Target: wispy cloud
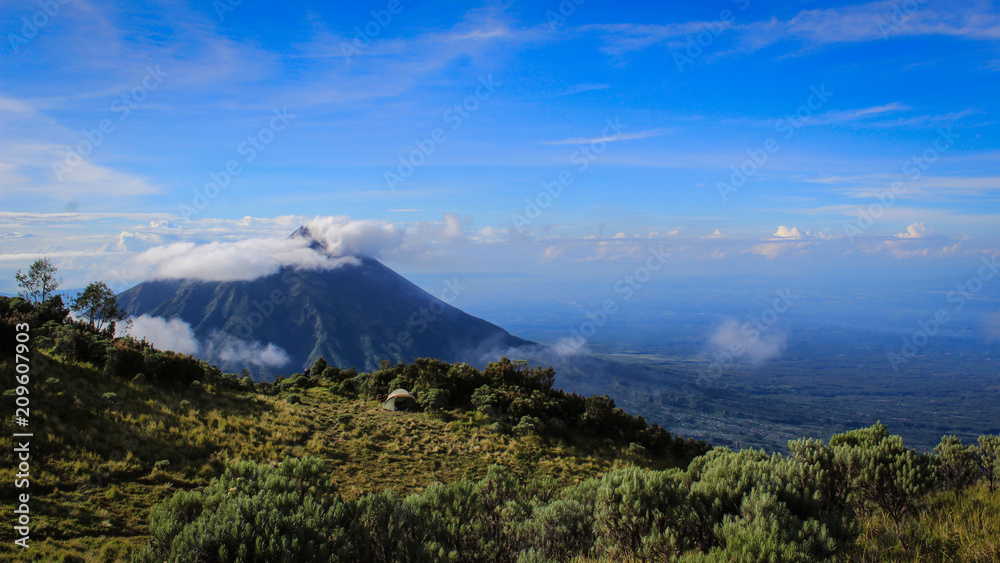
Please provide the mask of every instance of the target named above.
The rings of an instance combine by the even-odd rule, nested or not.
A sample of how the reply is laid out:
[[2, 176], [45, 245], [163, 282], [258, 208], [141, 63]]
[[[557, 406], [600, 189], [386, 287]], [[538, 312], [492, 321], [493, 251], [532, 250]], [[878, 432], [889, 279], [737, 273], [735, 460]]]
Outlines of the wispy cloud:
[[637, 24], [629, 23], [584, 25], [577, 30], [581, 33], [598, 35], [604, 43], [602, 50], [609, 55], [620, 56], [632, 51], [642, 50], [657, 45], [665, 45], [670, 48], [684, 47], [686, 38], [709, 28], [716, 29], [719, 33], [732, 27], [731, 22], [690, 21], [681, 23], [661, 24]]
[[819, 124], [825, 124], [860, 121], [883, 116], [887, 114], [902, 112], [912, 109], [910, 107], [897, 102], [876, 106], [851, 110], [832, 111], [818, 115], [813, 118], [812, 123]]
[[788, 20], [771, 19], [738, 26], [741, 46], [744, 50], [756, 50], [782, 41], [797, 40], [809, 45], [816, 46], [884, 40], [887, 36], [918, 36], [941, 35], [973, 40], [1000, 40], [1000, 15], [991, 9], [988, 2], [972, 2], [962, 5], [951, 4], [945, 10], [936, 5], [925, 4], [901, 20], [896, 15], [900, 4], [895, 0], [886, 0], [841, 8], [803, 10]]
[[574, 85], [563, 91], [553, 94], [554, 97], [568, 96], [596, 90], [603, 90], [609, 88], [610, 85], [605, 83], [599, 84], [582, 83]]
[[803, 180], [810, 183], [824, 184], [837, 187], [841, 193], [852, 198], [871, 198], [888, 188], [893, 182], [900, 181], [904, 182], [904, 188], [894, 193], [894, 197], [902, 199], [911, 198], [945, 198], [982, 196], [1000, 190], [1000, 176], [924, 176], [913, 182], [909, 182], [903, 174], [877, 174], [842, 176], [827, 176]]
[[892, 36], [948, 36], [971, 40], [995, 41], [1000, 38], [1000, 17], [988, 2], [980, 1], [943, 6], [926, 4], [903, 18], [899, 17], [899, 1], [885, 0], [846, 7], [801, 10], [789, 19], [772, 18], [744, 23], [740, 21], [694, 21], [661, 25], [620, 23], [582, 26], [579, 32], [599, 34], [605, 44], [602, 50], [616, 56], [658, 45], [673, 49], [684, 47], [689, 36], [710, 28], [715, 36], [731, 35], [736, 45], [725, 51], [719, 51], [718, 55], [752, 52], [784, 41], [796, 41], [809, 48], [840, 44], [879, 41]]
[[624, 141], [664, 136], [670, 133], [672, 129], [660, 128], [620, 134], [598, 137], [577, 137], [545, 142], [542, 144], [551, 145], [576, 145], [594, 143]]

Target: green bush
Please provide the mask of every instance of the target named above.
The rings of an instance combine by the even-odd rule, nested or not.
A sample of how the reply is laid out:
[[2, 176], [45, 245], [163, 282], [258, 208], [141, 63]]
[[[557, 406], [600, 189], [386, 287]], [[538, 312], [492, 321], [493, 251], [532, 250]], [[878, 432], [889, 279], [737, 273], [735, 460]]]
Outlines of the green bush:
[[154, 508], [150, 516], [151, 547], [143, 556], [145, 561], [319, 561], [350, 560], [356, 551], [348, 532], [355, 519], [354, 508], [339, 497], [327, 477], [327, 471], [322, 462], [313, 458], [287, 459], [278, 467], [248, 462], [235, 462], [228, 465], [224, 473], [203, 490], [177, 493], [166, 502]]
[[956, 436], [944, 436], [934, 450], [937, 463], [937, 474], [940, 487], [952, 490], [959, 490], [969, 486], [980, 479], [981, 475], [980, 467], [977, 463], [975, 446], [965, 446]]
[[984, 477], [988, 483], [990, 491], [996, 490], [998, 482], [1000, 482], [1000, 436], [996, 435], [987, 435], [978, 437], [979, 448], [976, 454], [976, 458], [977, 464], [980, 468]]
[[420, 403], [426, 409], [432, 411], [440, 411], [448, 407], [449, 394], [447, 390], [432, 388], [422, 393]]
[[521, 417], [519, 422], [513, 429], [514, 434], [519, 436], [540, 435], [545, 432], [545, 425], [539, 418], [527, 415]]

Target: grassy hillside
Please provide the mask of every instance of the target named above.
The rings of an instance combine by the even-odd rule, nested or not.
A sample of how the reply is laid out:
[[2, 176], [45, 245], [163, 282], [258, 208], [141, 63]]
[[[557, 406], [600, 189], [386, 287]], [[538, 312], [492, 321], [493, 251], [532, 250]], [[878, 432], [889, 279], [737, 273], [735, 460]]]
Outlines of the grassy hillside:
[[[552, 389], [553, 371], [503, 359], [482, 370], [428, 359], [360, 374], [322, 365], [267, 385], [222, 372], [190, 357], [157, 351], [131, 339], [112, 339], [20, 303], [0, 305], [0, 339], [12, 343], [14, 322], [31, 322], [31, 336], [31, 551], [13, 550], [10, 526], [5, 526], [0, 561], [126, 561], [211, 560], [241, 557], [271, 560], [275, 552], [309, 561], [319, 549], [361, 560], [480, 560], [487, 556], [513, 561], [755, 560], [767, 553], [776, 560], [917, 560], [990, 561], [1000, 559], [1000, 492], [996, 491], [1000, 438], [987, 436], [977, 448], [945, 438], [932, 455], [917, 454], [879, 425], [833, 437], [829, 444], [807, 439], [790, 444], [787, 457], [748, 450], [737, 452], [680, 439], [618, 409], [605, 397], [586, 398]], [[389, 413], [374, 398], [400, 386], [415, 392], [425, 412]], [[6, 344], [0, 357], [0, 377], [14, 382], [15, 360]], [[14, 498], [14, 468], [0, 467], [0, 486], [5, 498]], [[11, 452], [14, 427], [8, 417], [0, 445]], [[3, 400], [11, 413], [15, 394], [8, 390]]]
[[[278, 463], [289, 458], [312, 456], [324, 461], [339, 492], [349, 498], [373, 491], [392, 490], [404, 495], [423, 490], [432, 483], [483, 477], [491, 464], [503, 464], [519, 474], [550, 477], [562, 487], [625, 465], [662, 468], [686, 462], [671, 453], [652, 455], [640, 445], [567, 429], [560, 432], [515, 431], [511, 423], [498, 429], [500, 417], [477, 410], [448, 407], [421, 413], [387, 412], [371, 397], [385, 392], [354, 392], [355, 379], [363, 388], [380, 379], [397, 385], [402, 366], [390, 366], [374, 375], [327, 369], [327, 378], [305, 374], [270, 385], [241, 381], [189, 357], [160, 352], [129, 339], [111, 339], [78, 326], [51, 321], [31, 333], [31, 382], [32, 480], [31, 493], [33, 560], [128, 560], [128, 554], [148, 541], [149, 509], [178, 491], [205, 487], [232, 460]], [[5, 498], [15, 498], [13, 465], [0, 467], [0, 487]], [[14, 382], [14, 359], [6, 345], [0, 358], [0, 378]], [[5, 528], [0, 560], [25, 560], [23, 551], [10, 552], [10, 526]], [[0, 446], [11, 452], [14, 426], [7, 417]], [[34, 327], [45, 321], [23, 306], [21, 310]], [[0, 323], [6, 342], [13, 343], [12, 323]], [[13, 391], [4, 395], [5, 409], [13, 413]], [[704, 445], [692, 445], [692, 452], [703, 451]]]
[[[490, 465], [500, 463], [526, 475], [551, 477], [561, 485], [571, 484], [625, 464], [664, 468], [670, 462], [629, 452], [628, 447], [579, 436], [560, 441], [536, 436], [509, 436], [492, 431], [490, 418], [478, 412], [445, 413], [441, 416], [383, 411], [379, 402], [337, 396], [323, 386], [270, 396], [255, 392], [241, 393], [209, 386], [196, 390], [167, 390], [148, 384], [110, 380], [91, 365], [64, 363], [57, 358], [47, 364], [46, 376], [35, 385], [32, 446], [38, 456], [32, 493], [34, 556], [41, 561], [59, 560], [53, 556], [71, 554], [97, 561], [112, 559], [145, 542], [149, 509], [175, 491], [205, 486], [230, 460], [241, 459], [276, 463], [288, 458], [311, 455], [327, 461], [334, 481], [345, 496], [386, 489], [404, 494], [422, 490], [432, 483], [482, 477]], [[6, 466], [0, 472], [5, 498], [13, 498], [14, 469]], [[0, 445], [10, 452], [13, 429], [8, 421]], [[13, 379], [10, 362], [0, 364], [4, 378]]]

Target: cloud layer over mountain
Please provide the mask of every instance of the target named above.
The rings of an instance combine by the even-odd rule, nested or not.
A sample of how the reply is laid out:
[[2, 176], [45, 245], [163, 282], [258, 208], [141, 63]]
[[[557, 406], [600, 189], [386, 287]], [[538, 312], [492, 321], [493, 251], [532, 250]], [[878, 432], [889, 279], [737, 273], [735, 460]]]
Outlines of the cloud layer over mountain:
[[[393, 224], [374, 220], [355, 220], [342, 216], [314, 218], [305, 225], [310, 237], [257, 237], [239, 241], [198, 244], [191, 242], [176, 242], [150, 248], [135, 256], [131, 262], [132, 270], [144, 279], [198, 279], [208, 281], [226, 281], [251, 280], [271, 274], [286, 266], [312, 270], [328, 270], [347, 264], [357, 263], [357, 256], [377, 256], [403, 244], [407, 232]], [[314, 242], [318, 242], [326, 251], [315, 247]]]

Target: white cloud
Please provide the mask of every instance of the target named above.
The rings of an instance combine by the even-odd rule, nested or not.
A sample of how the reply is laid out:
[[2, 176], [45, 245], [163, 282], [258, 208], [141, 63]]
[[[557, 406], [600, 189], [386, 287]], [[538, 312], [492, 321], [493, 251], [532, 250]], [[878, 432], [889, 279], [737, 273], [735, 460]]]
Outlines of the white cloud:
[[218, 358], [225, 362], [242, 363], [265, 367], [277, 368], [286, 365], [290, 360], [288, 354], [280, 347], [272, 343], [264, 345], [257, 341], [246, 341], [236, 338], [227, 338], [218, 352]]
[[[288, 354], [280, 347], [272, 343], [264, 344], [257, 341], [248, 341], [229, 336], [218, 345], [212, 338], [201, 344], [196, 337], [191, 325], [179, 318], [168, 319], [146, 315], [142, 315], [131, 319], [131, 327], [127, 329], [127, 334], [140, 339], [144, 339], [158, 349], [165, 350], [202, 357], [214, 357], [222, 361], [255, 365], [265, 367], [282, 367], [290, 361]], [[118, 331], [120, 336], [126, 332], [125, 328], [120, 326]]]
[[657, 44], [664, 44], [672, 48], [679, 48], [685, 45], [684, 41], [687, 37], [711, 28], [719, 33], [731, 27], [731, 22], [689, 21], [691, 22], [660, 24], [633, 24], [629, 23], [611, 24], [592, 24], [581, 27], [580, 31], [587, 33], [593, 32], [599, 35], [605, 43], [601, 51], [613, 56], [620, 56], [632, 51], [641, 50]]
[[739, 28], [744, 50], [753, 50], [784, 40], [799, 40], [812, 45], [822, 45], [876, 41], [892, 36], [910, 36], [947, 35], [975, 40], [995, 40], [1000, 37], [1000, 17], [988, 9], [988, 4], [974, 3], [960, 7], [950, 6], [944, 11], [928, 5], [923, 5], [904, 18], [897, 26], [892, 23], [899, 20], [894, 11], [899, 9], [896, 1], [881, 1], [839, 8], [803, 10], [790, 19], [784, 21], [776, 19], [757, 21]]
[[772, 236], [779, 238], [794, 239], [800, 239], [804, 237], [797, 227], [793, 227], [790, 229], [782, 224], [778, 229]]
[[150, 279], [198, 279], [210, 281], [226, 281], [251, 280], [275, 273], [283, 266], [292, 266], [305, 269], [332, 269], [347, 263], [356, 263], [356, 259], [350, 256], [340, 257], [331, 256], [309, 247], [310, 240], [302, 238], [254, 238], [236, 242], [216, 242], [200, 245], [190, 242], [179, 242], [148, 249], [131, 260], [130, 269], [140, 277]]
[[[131, 250], [145, 249], [128, 261], [123, 268], [129, 271], [131, 278], [160, 279], [188, 278], [215, 281], [250, 280], [275, 273], [282, 267], [325, 270], [357, 262], [357, 257], [396, 257], [404, 260], [425, 258], [444, 251], [447, 246], [467, 242], [462, 217], [445, 213], [441, 221], [425, 221], [405, 226], [374, 220], [354, 220], [345, 216], [315, 217], [306, 221], [292, 216], [289, 220], [300, 220], [306, 236], [290, 236], [286, 234], [202, 243], [186, 240], [149, 247], [150, 242], [162, 242], [191, 234], [187, 231], [164, 225], [139, 231], [123, 231], [114, 245], [108, 244], [106, 249]], [[274, 221], [244, 217], [239, 228], [221, 223], [217, 229], [205, 228], [196, 239], [236, 238], [240, 231], [264, 229], [273, 231]], [[282, 225], [290, 232], [289, 223], [282, 221]]]
[[582, 33], [597, 33], [605, 43], [602, 50], [610, 55], [617, 56], [658, 45], [673, 49], [685, 48], [689, 37], [706, 30], [718, 36], [733, 34], [738, 46], [719, 55], [751, 52], [784, 41], [798, 41], [810, 47], [876, 41], [895, 36], [950, 36], [973, 40], [994, 41], [1000, 37], [1000, 17], [986, 2], [954, 3], [943, 9], [925, 3], [899, 20], [900, 3], [895, 0], [883, 0], [864, 4], [825, 9], [801, 10], [789, 19], [772, 18], [744, 23], [742, 18], [728, 21], [694, 21], [666, 24], [632, 24], [590, 25], [579, 28]]
[[552, 95], [556, 97], [572, 95], [590, 91], [607, 89], [610, 85], [605, 83], [594, 84], [588, 83], [582, 83], [573, 86], [562, 92]]
[[710, 348], [717, 353], [730, 354], [738, 360], [745, 360], [757, 365], [779, 356], [787, 345], [787, 333], [772, 326], [764, 325], [762, 330], [749, 322], [741, 324], [736, 319], [725, 319], [716, 329], [710, 338], [708, 343]]
[[908, 226], [906, 232], [895, 235], [896, 237], [914, 239], [923, 238], [929, 233], [922, 222], [914, 222]]
[[[329, 217], [316, 217], [305, 225], [312, 237], [324, 244], [328, 252], [334, 256], [377, 256], [387, 250], [399, 247], [404, 242], [405, 230], [390, 223], [372, 220], [353, 220], [345, 216], [333, 216]], [[449, 219], [446, 214], [446, 224]]]
[[[171, 350], [179, 353], [196, 355], [200, 349], [198, 342], [190, 325], [180, 318], [166, 319], [162, 317], [153, 317], [144, 314], [131, 320], [132, 324], [127, 333], [136, 338], [145, 340], [160, 350]], [[118, 330], [120, 334], [126, 331], [124, 326], [119, 326]]]
[[639, 131], [632, 133], [624, 133], [599, 137], [575, 137], [542, 143], [549, 145], [575, 145], [595, 143], [602, 143], [619, 141], [634, 140], [662, 136], [668, 134], [671, 130], [662, 128], [660, 129], [655, 129]]

